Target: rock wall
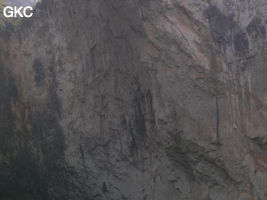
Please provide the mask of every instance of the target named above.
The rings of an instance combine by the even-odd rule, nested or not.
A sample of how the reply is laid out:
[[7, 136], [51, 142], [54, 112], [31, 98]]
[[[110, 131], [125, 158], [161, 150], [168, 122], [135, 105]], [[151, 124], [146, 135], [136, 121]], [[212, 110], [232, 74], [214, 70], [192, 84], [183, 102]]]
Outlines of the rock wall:
[[22, 199], [29, 200], [70, 200], [207, 200], [265, 200], [267, 196], [267, 88], [267, 57], [266, 28], [267, 4], [265, 0], [212, 0], [208, 1], [180, 0], [97, 0], [75, 0], [61, 1], [47, 0], [39, 4], [33, 18], [26, 20], [18, 28], [10, 24], [0, 31], [0, 198], [4, 200]]

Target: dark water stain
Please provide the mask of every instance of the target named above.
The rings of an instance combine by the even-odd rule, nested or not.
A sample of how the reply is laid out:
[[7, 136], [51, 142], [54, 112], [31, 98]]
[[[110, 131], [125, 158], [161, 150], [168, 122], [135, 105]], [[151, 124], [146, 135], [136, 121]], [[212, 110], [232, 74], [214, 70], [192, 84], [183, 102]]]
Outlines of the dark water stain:
[[[20, 102], [20, 97], [15, 82], [12, 77], [7, 71], [7, 66], [0, 62], [0, 155], [0, 199], [17, 200], [42, 200], [59, 199], [57, 200], [71, 199], [69, 196], [69, 185], [68, 178], [74, 173], [66, 165], [64, 156], [65, 146], [63, 130], [59, 124], [61, 108], [61, 104], [56, 93], [56, 83], [51, 83], [51, 86], [47, 88], [49, 94], [44, 104], [34, 107], [30, 104]], [[36, 59], [33, 66], [36, 71], [36, 81], [40, 84], [44, 78], [43, 71], [43, 65]], [[23, 124], [24, 128], [17, 130], [15, 125], [19, 119]], [[20, 105], [20, 109], [14, 110], [13, 102]], [[17, 118], [18, 115], [25, 119]]]
[[245, 55], [249, 48], [249, 43], [246, 33], [245, 33], [241, 31], [236, 33], [235, 32], [234, 39], [234, 48], [236, 52], [240, 55]]
[[205, 11], [205, 13], [204, 13], [208, 20], [212, 36], [213, 36], [214, 40], [223, 51], [224, 52], [226, 51], [226, 47], [231, 45], [233, 44], [235, 52], [238, 56], [246, 55], [248, 53], [249, 49], [249, 43], [247, 35], [245, 30], [242, 30], [240, 26], [234, 21], [233, 16], [227, 16], [222, 13], [216, 6], [212, 5], [210, 5]]
[[233, 20], [233, 18], [229, 16], [225, 16], [216, 6], [211, 5], [206, 9], [205, 13], [204, 13], [207, 18], [209, 22], [211, 32], [214, 39], [219, 45], [219, 46], [224, 47], [231, 42], [231, 33], [234, 29], [236, 25], [236, 24]]
[[41, 59], [36, 59], [38, 58], [34, 59], [32, 66], [33, 71], [34, 71], [36, 86], [38, 87], [42, 87], [44, 84], [45, 74], [44, 67], [41, 61], [39, 60]]
[[261, 18], [256, 17], [252, 19], [252, 20], [247, 27], [246, 30], [249, 36], [253, 38], [254, 39], [261, 38], [265, 38], [266, 36], [266, 32], [265, 27], [262, 23], [262, 22]]

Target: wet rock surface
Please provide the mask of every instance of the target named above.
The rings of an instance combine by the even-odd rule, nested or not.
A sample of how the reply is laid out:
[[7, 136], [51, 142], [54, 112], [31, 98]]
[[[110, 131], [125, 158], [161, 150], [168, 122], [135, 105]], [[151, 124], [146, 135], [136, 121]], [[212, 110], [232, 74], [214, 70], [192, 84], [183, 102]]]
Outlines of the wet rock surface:
[[63, 199], [82, 200], [86, 199], [107, 200], [224, 200], [228, 199], [243, 200], [265, 200], [267, 196], [267, 129], [266, 124], [267, 72], [266, 27], [267, 5], [265, 0], [220, 1], [168, 0], [139, 1], [105, 0], [92, 1], [82, 0], [57, 1], [46, 0], [36, 8], [34, 17], [23, 21], [20, 26], [1, 29], [0, 36], [0, 199], [51, 200]]

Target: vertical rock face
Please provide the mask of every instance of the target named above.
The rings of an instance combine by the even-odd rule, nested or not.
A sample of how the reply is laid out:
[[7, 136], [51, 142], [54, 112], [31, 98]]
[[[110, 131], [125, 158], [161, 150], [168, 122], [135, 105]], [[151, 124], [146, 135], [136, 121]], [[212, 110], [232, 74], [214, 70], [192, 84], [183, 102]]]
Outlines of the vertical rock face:
[[267, 57], [266, 28], [267, 4], [265, 0], [212, 0], [208, 1], [158, 0], [148, 1], [130, 0], [75, 0], [61, 1], [47, 0], [38, 6], [35, 15], [19, 27], [7, 26], [0, 31], [0, 199], [51, 200], [63, 199], [82, 200], [86, 199], [107, 200], [224, 200], [228, 199], [243, 200], [267, 200], [267, 115], [266, 111], [267, 99]]

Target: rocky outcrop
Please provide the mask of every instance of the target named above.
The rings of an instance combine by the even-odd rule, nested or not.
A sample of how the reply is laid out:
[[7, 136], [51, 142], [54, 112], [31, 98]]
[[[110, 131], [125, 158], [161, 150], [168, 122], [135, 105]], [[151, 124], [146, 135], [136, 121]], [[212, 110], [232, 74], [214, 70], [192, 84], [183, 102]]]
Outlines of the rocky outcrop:
[[265, 200], [267, 196], [267, 179], [266, 88], [267, 84], [266, 73], [266, 15], [267, 5], [265, 0], [226, 0], [195, 1], [169, 0], [139, 1], [101, 0], [96, 1], [78, 0], [61, 1], [47, 0], [37, 6], [34, 17], [25, 21], [17, 27], [10, 24], [0, 31], [0, 194], [1, 199], [50, 200], [62, 199], [129, 200], [224, 200], [228, 199], [245, 200]]

